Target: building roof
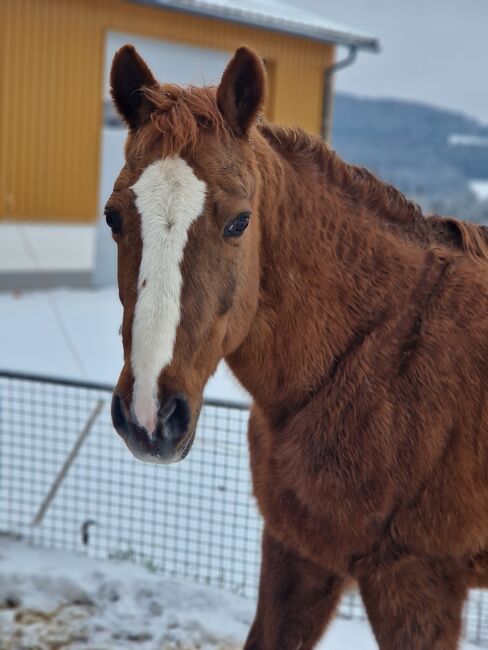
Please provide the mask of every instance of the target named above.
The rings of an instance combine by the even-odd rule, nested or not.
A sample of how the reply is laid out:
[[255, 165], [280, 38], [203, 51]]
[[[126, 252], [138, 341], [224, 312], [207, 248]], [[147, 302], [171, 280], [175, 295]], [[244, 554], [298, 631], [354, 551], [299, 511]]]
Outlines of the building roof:
[[320, 15], [301, 8], [293, 7], [277, 0], [134, 0], [135, 2], [160, 6], [160, 7], [223, 20], [280, 32], [324, 42], [334, 43], [340, 45], [351, 46], [370, 51], [379, 51], [379, 41], [374, 37], [328, 20]]

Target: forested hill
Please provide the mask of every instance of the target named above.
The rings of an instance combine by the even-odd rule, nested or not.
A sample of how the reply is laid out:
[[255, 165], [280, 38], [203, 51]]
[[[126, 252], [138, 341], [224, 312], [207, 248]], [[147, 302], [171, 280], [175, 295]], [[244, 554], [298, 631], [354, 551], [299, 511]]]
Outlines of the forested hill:
[[335, 99], [333, 124], [332, 145], [346, 161], [366, 166], [381, 178], [395, 185], [409, 196], [422, 203], [427, 210], [449, 212], [454, 210], [461, 216], [478, 220], [485, 220], [488, 214], [473, 214], [474, 197], [470, 194], [468, 184], [471, 179], [488, 179], [488, 127], [462, 114], [418, 103], [397, 100], [364, 98], [338, 93]]

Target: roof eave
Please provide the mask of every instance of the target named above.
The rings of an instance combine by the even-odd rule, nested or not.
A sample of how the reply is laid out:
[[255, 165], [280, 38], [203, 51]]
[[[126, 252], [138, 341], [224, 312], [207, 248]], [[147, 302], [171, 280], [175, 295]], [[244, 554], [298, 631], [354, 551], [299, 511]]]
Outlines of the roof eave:
[[261, 29], [303, 38], [320, 42], [355, 48], [376, 53], [380, 52], [380, 47], [378, 39], [322, 29], [294, 29], [293, 25], [287, 26], [281, 23], [274, 25], [272, 21], [257, 16], [251, 19], [241, 16], [233, 16], [231, 11], [218, 12], [204, 6], [197, 10], [190, 7], [183, 7], [179, 4], [170, 0], [166, 0], [162, 3], [157, 0], [130, 0], [131, 2], [191, 15], [216, 19], [232, 23]]

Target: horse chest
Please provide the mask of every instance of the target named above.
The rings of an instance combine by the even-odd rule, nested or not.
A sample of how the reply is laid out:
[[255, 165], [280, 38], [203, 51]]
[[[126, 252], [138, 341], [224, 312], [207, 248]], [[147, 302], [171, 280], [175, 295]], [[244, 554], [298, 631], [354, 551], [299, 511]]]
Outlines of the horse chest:
[[267, 527], [277, 539], [292, 547], [302, 555], [322, 565], [347, 570], [353, 557], [366, 554], [372, 549], [377, 537], [379, 520], [384, 510], [386, 516], [387, 506], [381, 501], [374, 507], [365, 507], [365, 495], [354, 486], [348, 485], [348, 470], [335, 464], [322, 466], [317, 474], [310, 470], [310, 454], [314, 454], [313, 449], [297, 451], [291, 446], [278, 451], [274, 448], [259, 419], [251, 418], [249, 435], [254, 493]]
[[[414, 553], [443, 554], [447, 549], [457, 556], [469, 554], [473, 548], [478, 552], [486, 548], [488, 529], [485, 474], [479, 477], [475, 470], [479, 465], [477, 453], [461, 462], [462, 455], [458, 448], [467, 435], [452, 435], [449, 447], [442, 446], [429, 455], [438, 459], [438, 463], [425, 465], [430, 437], [423, 431], [417, 433], [418, 448], [413, 450], [408, 464], [400, 465], [398, 459], [407, 456], [410, 447], [404, 446], [389, 453], [387, 447], [382, 447], [384, 454], [366, 454], [367, 447], [349, 456], [339, 444], [334, 447], [317, 445], [316, 436], [303, 437], [273, 435], [264, 417], [255, 412], [250, 420], [249, 435], [254, 492], [267, 528], [274, 537], [303, 556], [329, 569], [349, 572], [359, 558], [375, 561], [378, 553], [387, 558], [399, 548], [409, 549]], [[466, 501], [459, 501], [459, 492], [471, 495]], [[372, 430], [364, 439], [370, 441], [373, 434]]]

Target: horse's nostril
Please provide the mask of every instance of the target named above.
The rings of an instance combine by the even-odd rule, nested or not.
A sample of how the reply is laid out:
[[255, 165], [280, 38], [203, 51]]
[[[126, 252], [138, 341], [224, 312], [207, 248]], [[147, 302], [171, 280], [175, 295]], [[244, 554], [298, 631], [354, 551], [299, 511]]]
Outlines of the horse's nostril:
[[178, 398], [173, 398], [167, 403], [162, 411], [162, 418], [164, 423], [168, 422], [173, 416], [178, 406]]
[[112, 421], [113, 425], [116, 430], [126, 430], [127, 426], [126, 419], [123, 412], [122, 405], [122, 401], [120, 396], [116, 393], [114, 393], [112, 399], [111, 411]]
[[186, 434], [190, 423], [190, 409], [187, 401], [185, 397], [181, 395], [172, 398], [163, 406], [160, 412], [161, 421], [166, 435], [176, 442]]

